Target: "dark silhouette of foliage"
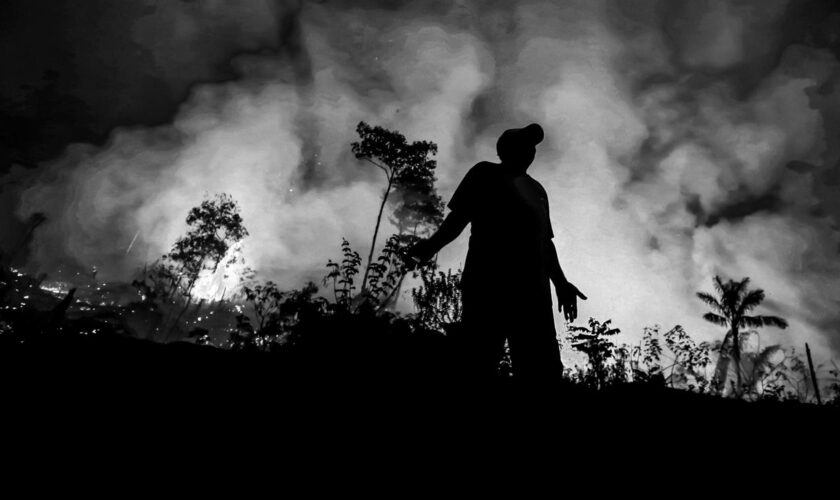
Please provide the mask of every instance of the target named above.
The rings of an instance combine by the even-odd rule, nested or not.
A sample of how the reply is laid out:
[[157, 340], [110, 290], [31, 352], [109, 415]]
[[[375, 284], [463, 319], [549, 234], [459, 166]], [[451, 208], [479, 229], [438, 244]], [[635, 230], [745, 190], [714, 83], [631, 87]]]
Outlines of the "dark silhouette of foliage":
[[675, 355], [672, 371], [669, 377], [672, 381], [671, 386], [677, 373], [674, 371], [679, 367], [679, 374], [683, 377], [687, 374], [693, 376], [697, 381], [706, 378], [699, 370], [708, 365], [710, 361], [709, 353], [711, 348], [707, 342], [695, 343], [685, 331], [682, 326], [678, 325], [664, 334], [666, 345]]
[[572, 334], [570, 338], [573, 348], [587, 355], [591, 368], [591, 375], [595, 379], [591, 381], [597, 389], [605, 387], [609, 378], [608, 360], [612, 357], [615, 346], [609, 338], [619, 333], [619, 329], [611, 327], [611, 319], [602, 323], [590, 317], [587, 327], [570, 325], [569, 329]]
[[370, 272], [368, 277], [367, 288], [369, 294], [373, 297], [377, 298], [377, 304], [382, 304], [387, 303], [391, 293], [396, 290], [398, 280], [405, 274], [405, 267], [401, 255], [404, 250], [397, 235], [392, 235], [387, 241], [380, 255], [375, 263], [371, 263], [369, 267]]
[[[331, 284], [336, 306], [347, 311], [353, 312], [363, 307], [380, 312], [391, 302], [398, 291], [400, 283], [408, 271], [404, 257], [406, 247], [398, 235], [392, 235], [386, 242], [377, 260], [368, 266], [367, 289], [356, 293], [355, 276], [360, 272], [361, 260], [358, 252], [354, 251], [347, 240], [343, 238], [341, 246], [343, 258], [340, 263], [329, 260], [327, 264], [328, 272], [323, 281], [325, 285]], [[431, 267], [434, 263], [428, 263], [424, 268]]]
[[[767, 400], [789, 402], [807, 402], [813, 393], [810, 379], [806, 362], [794, 347], [788, 352], [779, 346], [771, 346], [756, 353], [746, 353], [758, 357], [758, 361], [749, 375], [754, 379], [754, 388], [744, 394], [754, 400]], [[771, 357], [777, 353], [782, 354], [780, 362], [771, 363]], [[748, 357], [745, 364], [750, 364]]]
[[329, 271], [323, 281], [325, 285], [331, 282], [336, 306], [347, 309], [357, 287], [355, 285], [355, 276], [359, 273], [359, 269], [361, 264], [361, 258], [358, 252], [354, 251], [347, 240], [342, 238], [341, 249], [343, 257], [340, 263], [329, 260], [327, 264]]
[[685, 386], [690, 390], [697, 390], [704, 393], [709, 384], [705, 372], [705, 368], [709, 364], [711, 347], [709, 343], [703, 342], [699, 344], [695, 343], [680, 325], [676, 326], [664, 334], [665, 345], [672, 355], [671, 364], [663, 368], [663, 374], [667, 372], [664, 381], [671, 387]]
[[422, 286], [412, 290], [412, 297], [417, 311], [416, 318], [420, 325], [425, 328], [443, 332], [447, 331], [450, 326], [461, 322], [461, 296], [460, 283], [462, 271], [453, 272], [450, 268], [447, 272], [424, 269], [419, 272], [422, 280]]
[[280, 290], [274, 282], [269, 281], [263, 284], [259, 284], [254, 287], [244, 287], [244, 292], [246, 300], [251, 303], [257, 319], [257, 329], [262, 330], [272, 322], [279, 312], [286, 294]]
[[748, 286], [750, 280], [746, 277], [739, 281], [730, 280], [725, 283], [716, 275], [713, 281], [717, 296], [702, 292], [697, 292], [697, 297], [711, 307], [712, 311], [703, 315], [704, 319], [717, 325], [727, 327], [727, 332], [722, 343], [714, 383], [718, 390], [725, 391], [725, 382], [729, 364], [730, 352], [735, 365], [736, 381], [733, 393], [737, 396], [741, 395], [744, 389], [741, 361], [742, 341], [742, 329], [769, 326], [784, 328], [788, 326], [787, 321], [777, 316], [757, 315], [748, 315], [752, 310], [759, 306], [765, 297], [764, 291], [760, 289], [749, 290]]
[[659, 325], [652, 327], [645, 327], [640, 345], [634, 346], [631, 350], [631, 366], [634, 380], [643, 381], [662, 380], [662, 373], [661, 360], [663, 352], [659, 338]]
[[228, 346], [236, 350], [262, 350], [267, 351], [291, 341], [296, 326], [302, 321], [316, 317], [320, 317], [328, 313], [328, 302], [322, 297], [317, 296], [318, 288], [314, 283], [310, 282], [300, 289], [282, 292], [274, 282], [270, 281], [252, 287], [243, 287], [245, 299], [254, 315], [254, 322], [245, 312], [236, 316], [236, 328], [230, 331]]

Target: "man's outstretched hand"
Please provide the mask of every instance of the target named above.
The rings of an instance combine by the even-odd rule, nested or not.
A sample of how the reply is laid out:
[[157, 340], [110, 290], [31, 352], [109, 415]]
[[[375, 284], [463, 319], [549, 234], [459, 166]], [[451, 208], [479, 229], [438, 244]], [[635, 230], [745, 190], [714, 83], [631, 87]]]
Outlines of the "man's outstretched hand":
[[428, 240], [421, 240], [407, 250], [404, 256], [404, 261], [407, 268], [411, 271], [415, 269], [431, 259], [437, 251]]
[[558, 304], [558, 311], [564, 314], [566, 321], [574, 322], [577, 317], [577, 298], [587, 300], [587, 297], [583, 293], [579, 291], [577, 287], [569, 282], [565, 282], [564, 284], [555, 287]]

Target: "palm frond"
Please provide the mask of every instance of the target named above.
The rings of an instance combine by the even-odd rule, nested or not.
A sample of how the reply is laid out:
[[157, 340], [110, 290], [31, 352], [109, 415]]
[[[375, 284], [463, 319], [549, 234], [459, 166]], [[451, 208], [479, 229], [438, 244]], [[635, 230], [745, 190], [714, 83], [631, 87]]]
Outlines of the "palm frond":
[[716, 280], [716, 288], [719, 288], [720, 302], [722, 309], [722, 313], [727, 316], [732, 315], [737, 310], [737, 306], [740, 301], [740, 293], [738, 287], [739, 284], [731, 279], [724, 283], [718, 277]]
[[716, 275], [713, 280], [713, 282], [715, 289], [718, 293], [720, 296], [724, 295], [726, 289], [726, 285], [723, 282], [720, 277]]
[[756, 289], [747, 292], [742, 299], [737, 312], [741, 315], [755, 308], [765, 299], [765, 295], [764, 291], [760, 289]]
[[750, 281], [750, 277], [745, 277], [739, 282], [732, 281], [730, 282], [733, 286], [733, 291], [739, 298], [743, 296], [748, 287]]
[[720, 315], [713, 313], [709, 312], [705, 314], [704, 313], [703, 318], [712, 323], [722, 326], [728, 326], [728, 320], [724, 317]]
[[703, 292], [699, 292], [695, 295], [704, 302], [715, 310], [721, 312], [723, 311], [722, 306], [716, 298], [710, 294]]
[[767, 326], [771, 326], [786, 329], [789, 323], [783, 318], [775, 316], [769, 316], [759, 315], [757, 316], [744, 316], [741, 318], [740, 325], [755, 328]]

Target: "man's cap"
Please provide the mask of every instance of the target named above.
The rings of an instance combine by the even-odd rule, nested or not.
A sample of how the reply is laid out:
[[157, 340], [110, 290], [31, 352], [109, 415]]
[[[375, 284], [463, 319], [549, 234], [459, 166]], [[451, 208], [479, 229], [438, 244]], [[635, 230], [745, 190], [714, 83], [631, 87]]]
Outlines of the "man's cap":
[[535, 122], [522, 128], [509, 129], [502, 133], [497, 142], [497, 151], [503, 143], [512, 144], [520, 144], [524, 145], [535, 146], [544, 140], [544, 132], [541, 126]]

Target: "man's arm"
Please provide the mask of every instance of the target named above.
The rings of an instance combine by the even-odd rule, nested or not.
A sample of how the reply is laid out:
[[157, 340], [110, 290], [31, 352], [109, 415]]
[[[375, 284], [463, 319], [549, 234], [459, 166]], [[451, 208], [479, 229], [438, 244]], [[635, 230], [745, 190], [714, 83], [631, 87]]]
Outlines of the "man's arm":
[[444, 247], [450, 243], [460, 235], [470, 221], [468, 215], [461, 210], [452, 210], [446, 217], [437, 231], [430, 237], [426, 240], [422, 240], [409, 250], [409, 256], [415, 258], [421, 262], [424, 262], [430, 259]]
[[564, 314], [565, 319], [570, 322], [574, 322], [577, 317], [577, 298], [587, 300], [586, 296], [578, 290], [578, 288], [567, 280], [559, 263], [555, 247], [551, 240], [547, 238], [546, 241], [549, 263], [549, 276], [554, 285], [558, 303], [558, 311]]
[[488, 164], [481, 162], [469, 169], [455, 190], [447, 206], [451, 210], [438, 229], [429, 239], [420, 241], [408, 251], [407, 256], [418, 264], [429, 260], [445, 246], [458, 237], [473, 217], [474, 212], [480, 203], [481, 194], [484, 189]]
[[568, 282], [561, 268], [554, 244], [553, 245], [552, 240], [547, 238], [546, 241], [547, 251], [549, 262], [549, 276], [556, 289]]

